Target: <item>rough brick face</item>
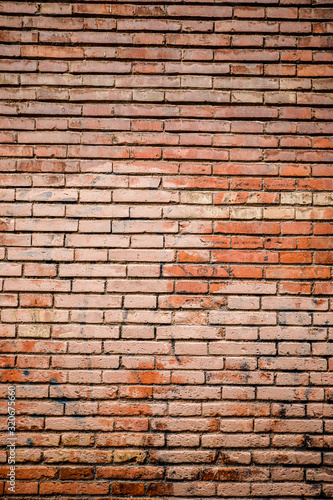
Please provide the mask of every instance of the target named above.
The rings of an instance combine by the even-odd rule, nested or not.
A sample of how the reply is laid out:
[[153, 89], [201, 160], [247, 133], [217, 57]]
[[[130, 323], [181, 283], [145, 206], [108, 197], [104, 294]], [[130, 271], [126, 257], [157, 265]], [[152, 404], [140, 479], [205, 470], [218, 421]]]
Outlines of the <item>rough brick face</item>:
[[332, 104], [333, 61], [331, 52], [333, 11], [328, 0], [175, 0], [164, 2], [48, 1], [5, 1], [0, 3], [0, 175], [1, 439], [6, 440], [7, 385], [16, 385], [17, 458], [15, 495], [8, 488], [6, 454], [0, 451], [0, 492], [4, 499], [171, 499], [289, 499], [332, 498], [333, 369], [332, 236], [333, 201]]

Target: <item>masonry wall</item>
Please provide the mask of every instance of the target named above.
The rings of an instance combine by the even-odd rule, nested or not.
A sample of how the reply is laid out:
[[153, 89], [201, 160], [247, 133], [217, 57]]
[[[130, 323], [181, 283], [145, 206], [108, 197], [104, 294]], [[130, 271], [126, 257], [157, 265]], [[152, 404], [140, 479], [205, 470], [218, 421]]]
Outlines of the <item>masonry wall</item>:
[[0, 2], [1, 131], [0, 259], [2, 443], [7, 437], [7, 385], [16, 386], [17, 457], [15, 495], [9, 489], [5, 447], [0, 453], [2, 498], [34, 499], [215, 499], [272, 498], [301, 500], [333, 497], [332, 346], [332, 224], [332, 97], [332, 11], [329, 1], [289, 0], [162, 2]]

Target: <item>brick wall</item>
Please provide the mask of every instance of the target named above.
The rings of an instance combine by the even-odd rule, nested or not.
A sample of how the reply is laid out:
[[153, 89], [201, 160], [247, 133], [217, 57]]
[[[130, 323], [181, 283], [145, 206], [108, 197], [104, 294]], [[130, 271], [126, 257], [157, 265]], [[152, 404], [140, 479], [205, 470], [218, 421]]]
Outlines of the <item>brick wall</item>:
[[2, 442], [6, 437], [7, 385], [16, 385], [17, 439], [16, 495], [8, 490], [5, 450], [0, 453], [3, 497], [37, 499], [210, 498], [308, 499], [333, 497], [332, 408], [332, 308], [331, 295], [332, 233], [332, 114], [332, 11], [329, 0], [309, 0], [205, 1], [155, 3], [91, 2], [0, 2], [1, 106], [0, 274], [2, 397]]

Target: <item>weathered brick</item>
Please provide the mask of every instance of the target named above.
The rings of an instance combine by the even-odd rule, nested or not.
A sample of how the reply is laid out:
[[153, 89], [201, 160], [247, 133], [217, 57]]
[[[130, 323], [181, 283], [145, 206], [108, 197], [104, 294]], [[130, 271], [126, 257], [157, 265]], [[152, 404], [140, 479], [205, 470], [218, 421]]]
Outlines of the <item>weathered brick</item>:
[[[15, 495], [31, 498], [66, 497], [250, 498], [331, 497], [332, 399], [332, 271], [332, 112], [331, 8], [326, 4], [269, 0], [257, 4], [205, 2], [157, 4], [116, 3], [0, 2], [1, 47], [0, 192], [0, 271], [2, 411], [6, 415], [7, 384], [16, 384], [17, 460]], [[0, 494], [10, 496], [5, 452], [0, 455]], [[5, 438], [7, 419], [0, 423]]]

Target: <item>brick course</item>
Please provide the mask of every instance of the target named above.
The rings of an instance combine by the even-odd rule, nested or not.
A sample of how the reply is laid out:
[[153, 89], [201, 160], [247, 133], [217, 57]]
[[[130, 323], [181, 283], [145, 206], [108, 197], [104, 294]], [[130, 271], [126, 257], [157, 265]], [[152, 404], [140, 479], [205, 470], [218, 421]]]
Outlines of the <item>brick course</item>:
[[333, 199], [332, 162], [332, 9], [328, 0], [184, 0], [174, 0], [164, 3], [74, 1], [0, 2], [0, 158], [1, 414], [1, 437], [6, 440], [7, 385], [16, 384], [17, 440], [16, 494], [8, 491], [6, 453], [0, 451], [0, 492], [4, 499], [172, 499], [289, 499], [332, 498], [333, 367], [332, 238]]

